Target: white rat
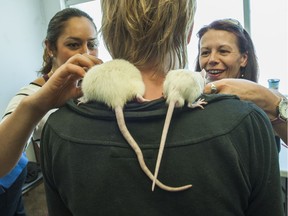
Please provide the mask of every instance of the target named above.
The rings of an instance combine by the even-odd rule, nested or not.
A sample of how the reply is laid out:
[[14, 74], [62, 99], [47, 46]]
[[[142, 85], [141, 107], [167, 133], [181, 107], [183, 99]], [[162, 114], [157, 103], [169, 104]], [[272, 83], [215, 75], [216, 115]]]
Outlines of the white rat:
[[[123, 136], [135, 152], [137, 156], [140, 166], [146, 175], [153, 181], [153, 175], [145, 164], [144, 158], [141, 150], [137, 143], [133, 138], [127, 128], [124, 117], [123, 110], [124, 105], [129, 101], [136, 99], [141, 102], [148, 101], [143, 98], [145, 88], [140, 71], [132, 64], [127, 61], [119, 59], [117, 59], [98, 65], [96, 65], [89, 69], [83, 79], [82, 83], [83, 99], [80, 104], [90, 101], [97, 101], [105, 103], [114, 110], [119, 128]], [[173, 191], [181, 191], [186, 189], [191, 186], [173, 187], [167, 186], [156, 179], [155, 184], [164, 190], [175, 192]]]
[[[204, 109], [202, 105], [207, 104], [204, 100], [200, 99], [196, 102], [195, 102], [198, 97], [203, 93], [205, 82], [206, 71], [204, 69], [200, 72], [193, 72], [188, 70], [182, 69], [177, 70], [173, 70], [169, 71], [166, 77], [163, 85], [164, 91], [163, 93], [166, 98], [166, 103], [169, 104], [163, 129], [161, 139], [159, 150], [156, 163], [153, 181], [152, 187], [152, 191], [154, 191], [155, 184], [158, 174], [162, 156], [163, 154], [165, 144], [168, 131], [174, 108], [175, 107], [183, 107], [186, 100], [190, 108], [200, 107]], [[189, 186], [192, 187], [192, 185]]]

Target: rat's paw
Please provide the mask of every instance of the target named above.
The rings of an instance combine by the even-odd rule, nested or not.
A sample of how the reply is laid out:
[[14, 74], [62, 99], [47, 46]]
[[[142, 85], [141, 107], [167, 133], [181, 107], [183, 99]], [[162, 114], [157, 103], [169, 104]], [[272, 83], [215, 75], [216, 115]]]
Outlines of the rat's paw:
[[200, 98], [201, 99], [197, 99], [199, 100], [193, 103], [188, 103], [188, 107], [190, 108], [194, 108], [199, 107], [202, 109], [203, 109], [205, 108], [201, 105], [206, 105], [207, 103], [205, 100]]

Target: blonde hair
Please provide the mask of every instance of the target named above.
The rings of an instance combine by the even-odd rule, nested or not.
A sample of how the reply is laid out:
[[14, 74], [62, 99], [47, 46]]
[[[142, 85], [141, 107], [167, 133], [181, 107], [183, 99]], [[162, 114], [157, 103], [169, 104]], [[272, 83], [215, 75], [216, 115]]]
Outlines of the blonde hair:
[[102, 0], [101, 3], [103, 15], [102, 20], [102, 26], [101, 30], [105, 44], [113, 59], [114, 58], [122, 58], [132, 63], [139, 68], [149, 65], [160, 71], [164, 71], [165, 61], [168, 55], [171, 60], [168, 69], [173, 69], [178, 63], [180, 68], [184, 68], [188, 62], [187, 57], [187, 39], [194, 20], [194, 15], [196, 8], [196, 0]]

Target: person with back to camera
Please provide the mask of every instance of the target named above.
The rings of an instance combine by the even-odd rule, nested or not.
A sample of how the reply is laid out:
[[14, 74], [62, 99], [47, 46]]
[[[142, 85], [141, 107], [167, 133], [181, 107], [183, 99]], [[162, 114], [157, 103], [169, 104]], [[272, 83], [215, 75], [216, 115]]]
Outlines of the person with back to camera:
[[[0, 152], [0, 215], [10, 216], [15, 215], [25, 215], [25, 212], [22, 200], [22, 187], [25, 180], [28, 160], [23, 149], [27, 141], [32, 133], [32, 139], [39, 144], [41, 137], [41, 132], [44, 124], [51, 112], [47, 112], [52, 108], [56, 108], [64, 104], [66, 100], [72, 97], [78, 97], [82, 94], [80, 90], [75, 84], [77, 80], [84, 76], [85, 70], [101, 62], [97, 57], [98, 51], [97, 29], [91, 17], [83, 11], [73, 8], [69, 8], [56, 13], [54, 17], [50, 20], [45, 41], [45, 48], [43, 58], [44, 62], [43, 67], [40, 71], [43, 75], [21, 89], [12, 99], [8, 105], [0, 125], [0, 135], [1, 139]], [[46, 87], [46, 83], [54, 72], [57, 74]]]
[[[174, 187], [191, 184], [191, 188], [175, 192], [166, 191], [156, 185], [155, 191], [151, 191], [152, 182], [140, 168], [134, 151], [123, 137], [118, 127], [114, 111], [104, 101], [71, 100], [63, 107], [51, 114], [45, 125], [41, 142], [41, 163], [44, 179], [49, 215], [73, 216], [106, 215], [153, 215], [234, 216], [260, 216], [283, 215], [283, 207], [281, 203], [280, 179], [277, 150], [271, 124], [265, 113], [252, 103], [240, 100], [235, 95], [204, 95], [200, 96], [208, 103], [203, 109], [183, 107], [175, 109], [168, 134], [160, 171], [157, 179], [167, 185]], [[135, 73], [140, 72], [145, 88], [143, 98], [150, 101], [140, 102], [132, 100], [126, 103], [123, 108], [127, 128], [142, 151], [147, 166], [150, 171], [154, 169], [167, 109], [166, 99], [162, 95], [166, 75], [176, 70], [185, 68], [187, 64], [187, 45], [190, 39], [196, 6], [195, 0], [115, 0], [102, 0], [101, 4], [103, 13], [101, 30], [105, 44], [114, 60], [92, 68], [107, 75], [105, 69], [110, 73], [114, 68], [116, 72], [122, 69], [117, 63], [121, 59], [136, 68]], [[82, 82], [84, 95], [84, 82], [93, 69], [90, 69]], [[109, 93], [116, 87], [107, 86]], [[94, 91], [97, 86], [92, 84], [90, 90]], [[128, 79], [123, 81], [120, 76], [119, 81], [125, 84]]]
[[[287, 145], [287, 128], [288, 106], [288, 99], [277, 91], [274, 91], [257, 84], [258, 78], [258, 64], [253, 43], [247, 31], [242, 26], [238, 20], [233, 19], [223, 19], [214, 21], [208, 25], [201, 28], [198, 32], [199, 41], [198, 44], [198, 55], [196, 61], [196, 72], [205, 69], [207, 72], [207, 78], [210, 83], [205, 87], [205, 93], [219, 93], [234, 94], [238, 95], [241, 99], [253, 102], [265, 111], [272, 123], [275, 132]], [[277, 137], [278, 147], [280, 147], [280, 141]]]

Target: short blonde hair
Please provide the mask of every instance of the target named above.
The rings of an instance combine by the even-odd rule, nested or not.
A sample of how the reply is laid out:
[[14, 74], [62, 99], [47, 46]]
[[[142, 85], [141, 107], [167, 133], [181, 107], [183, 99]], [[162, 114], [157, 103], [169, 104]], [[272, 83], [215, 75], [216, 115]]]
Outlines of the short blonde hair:
[[101, 30], [105, 44], [113, 59], [114, 58], [121, 58], [127, 60], [136, 66], [141, 68], [148, 64], [158, 70], [164, 70], [165, 59], [167, 58], [167, 54], [170, 56], [171, 62], [167, 69], [173, 69], [178, 63], [180, 68], [184, 68], [188, 62], [187, 57], [187, 39], [194, 20], [194, 15], [196, 8], [196, 0], [102, 0], [101, 3], [103, 13]]

